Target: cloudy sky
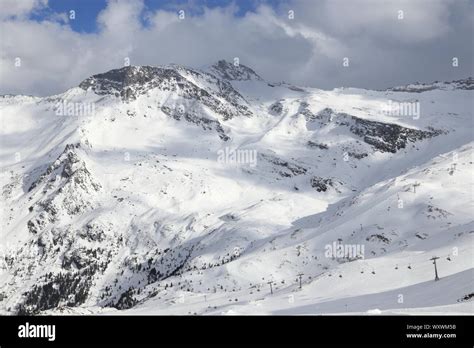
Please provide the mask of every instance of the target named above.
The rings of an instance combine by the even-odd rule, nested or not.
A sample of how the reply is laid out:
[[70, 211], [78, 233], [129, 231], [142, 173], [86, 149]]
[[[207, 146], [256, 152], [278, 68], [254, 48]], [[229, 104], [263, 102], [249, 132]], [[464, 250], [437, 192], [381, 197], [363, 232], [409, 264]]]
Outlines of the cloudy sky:
[[[188, 0], [0, 0], [0, 94], [30, 94], [43, 96], [58, 93], [77, 85], [88, 76], [122, 66], [129, 58], [131, 65], [157, 65], [174, 63], [197, 67], [205, 66], [223, 58], [231, 61], [238, 56], [240, 63], [251, 67], [269, 81], [285, 81], [295, 84], [329, 89], [340, 86], [352, 86], [377, 89], [414, 82], [444, 81], [473, 76], [474, 1], [468, 0]], [[453, 57], [457, 58], [458, 66], [453, 66]]]

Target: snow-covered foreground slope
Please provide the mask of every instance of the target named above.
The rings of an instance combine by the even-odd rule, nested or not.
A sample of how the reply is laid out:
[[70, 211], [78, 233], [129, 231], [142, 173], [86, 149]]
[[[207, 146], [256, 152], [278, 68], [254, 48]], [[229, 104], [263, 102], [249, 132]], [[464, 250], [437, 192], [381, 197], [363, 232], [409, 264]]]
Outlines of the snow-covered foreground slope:
[[[472, 79], [443, 84], [399, 87], [384, 92], [345, 88], [328, 91], [265, 82], [251, 69], [221, 61], [204, 71], [172, 65], [163, 67], [128, 67], [93, 76], [63, 94], [46, 98], [3, 96], [0, 101], [2, 185], [0, 291], [1, 314], [50, 313], [162, 314], [209, 314], [472, 313], [473, 281], [473, 100]], [[438, 281], [434, 281], [433, 255], [437, 257]]]

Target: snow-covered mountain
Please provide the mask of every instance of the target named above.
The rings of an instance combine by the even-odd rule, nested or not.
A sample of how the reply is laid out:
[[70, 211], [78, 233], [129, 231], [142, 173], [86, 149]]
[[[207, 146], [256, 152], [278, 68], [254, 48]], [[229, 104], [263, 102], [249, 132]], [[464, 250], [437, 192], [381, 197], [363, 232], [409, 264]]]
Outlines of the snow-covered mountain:
[[[52, 97], [1, 96], [0, 105], [2, 211], [1, 216], [0, 314], [76, 313], [191, 314], [273, 313], [277, 314], [382, 313], [472, 313], [474, 208], [473, 199], [473, 79], [434, 84], [415, 84], [382, 91], [342, 88], [329, 91], [268, 82], [247, 66], [221, 61], [207, 68], [195, 69], [174, 65], [158, 67], [130, 66], [91, 76], [72, 89]], [[434, 281], [433, 255], [437, 258], [438, 281]]]

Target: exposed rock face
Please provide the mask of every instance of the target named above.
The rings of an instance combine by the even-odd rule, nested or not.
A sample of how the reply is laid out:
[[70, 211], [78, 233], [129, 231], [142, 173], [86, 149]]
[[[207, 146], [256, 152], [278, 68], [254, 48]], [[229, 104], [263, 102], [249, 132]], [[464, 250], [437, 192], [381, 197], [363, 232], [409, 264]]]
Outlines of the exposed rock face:
[[162, 106], [161, 109], [164, 113], [173, 118], [177, 120], [181, 120], [182, 118], [188, 122], [193, 123], [200, 126], [205, 130], [215, 130], [223, 141], [228, 141], [230, 138], [225, 132], [221, 124], [218, 120], [212, 120], [199, 116], [197, 112], [193, 110], [186, 111], [186, 109], [181, 109], [173, 110], [166, 106]]
[[89, 291], [95, 276], [99, 273], [103, 273], [110, 261], [112, 256], [111, 252], [98, 246], [85, 248], [80, 246], [81, 240], [75, 241], [63, 235], [63, 239], [56, 240], [55, 244], [47, 244], [43, 246], [46, 257], [42, 259], [38, 267], [42, 265], [46, 265], [52, 261], [51, 257], [55, 256], [59, 258], [63, 257], [62, 270], [49, 272], [40, 277], [35, 285], [23, 294], [23, 299], [15, 309], [18, 315], [27, 315], [36, 314], [41, 311], [62, 306], [74, 307], [83, 304], [89, 296]]
[[235, 64], [228, 62], [224, 60], [221, 60], [212, 66], [212, 71], [219, 76], [227, 80], [233, 81], [256, 80], [262, 80], [262, 78], [258, 75], [250, 68], [244, 65], [240, 64]]
[[[32, 183], [28, 190], [31, 191], [41, 184], [55, 182], [57, 177], [64, 179], [60, 189], [61, 189], [69, 183], [72, 183], [80, 186], [84, 191], [89, 192], [92, 190], [97, 191], [100, 189], [100, 185], [93, 180], [90, 173], [86, 167], [85, 162], [81, 160], [77, 152], [80, 147], [80, 144], [68, 144], [62, 153], [55, 162], [48, 166], [44, 173]], [[47, 185], [46, 189], [51, 189], [53, 185]]]
[[[231, 139], [225, 132], [219, 121], [205, 118], [200, 115], [205, 107], [213, 111], [223, 121], [238, 117], [249, 117], [253, 114], [246, 100], [233, 87], [227, 80], [216, 73], [216, 75], [179, 66], [161, 67], [139, 66], [129, 66], [120, 69], [116, 69], [102, 74], [95, 75], [83, 81], [79, 87], [85, 90], [91, 90], [100, 95], [110, 95], [119, 97], [125, 102], [130, 102], [154, 89], [168, 93], [172, 93], [172, 98], [167, 94], [162, 97], [165, 99], [154, 101], [161, 104], [161, 110], [166, 114], [178, 120], [182, 119], [200, 126], [206, 130], [216, 130], [223, 141]], [[235, 71], [242, 73], [248, 71], [241, 67]]]
[[382, 152], [388, 152], [395, 153], [399, 150], [405, 148], [409, 142], [413, 142], [439, 135], [442, 131], [431, 130], [425, 131], [403, 127], [399, 125], [366, 120], [352, 116], [351, 118], [354, 122], [350, 127], [350, 131], [359, 136], [362, 137], [363, 141], [371, 145], [378, 150]]
[[15, 281], [21, 282], [22, 278], [40, 274], [36, 282], [24, 293], [13, 310], [19, 314], [34, 314], [44, 310], [61, 306], [75, 306], [83, 303], [87, 298], [93, 276], [99, 271], [103, 271], [110, 261], [115, 240], [107, 240], [108, 247], [104, 248], [100, 243], [106, 239], [104, 227], [96, 223], [87, 224], [82, 231], [73, 228], [67, 223], [96, 207], [94, 196], [101, 190], [101, 186], [88, 169], [82, 157], [80, 144], [68, 144], [55, 162], [49, 165], [46, 169], [30, 186], [28, 191], [32, 199], [40, 197], [29, 209], [34, 215], [27, 223], [28, 230], [32, 236], [23, 246], [9, 254], [9, 268], [16, 274], [22, 274]]
[[349, 154], [347, 155], [353, 158], [359, 159], [359, 160], [364, 158], [368, 156], [368, 153], [358, 153], [349, 151], [347, 154]]
[[456, 87], [456, 89], [469, 90], [474, 90], [474, 78], [472, 77], [468, 77], [470, 78], [464, 79], [456, 80], [452, 82]]
[[310, 183], [311, 187], [315, 188], [317, 192], [325, 192], [330, 188], [332, 188], [338, 191], [337, 186], [339, 185], [343, 185], [343, 183], [341, 182], [336, 181], [331, 178], [324, 178], [315, 176], [310, 179]]
[[34, 194], [40, 192], [43, 198], [35, 203], [30, 207], [30, 211], [34, 211], [38, 212], [38, 216], [28, 221], [28, 227], [32, 233], [38, 233], [45, 225], [47, 221], [52, 222], [57, 220], [58, 211], [65, 211], [68, 215], [73, 216], [93, 207], [90, 199], [93, 194], [100, 190], [101, 186], [93, 177], [87, 168], [85, 163], [78, 154], [79, 144], [68, 144], [63, 152], [54, 163], [47, 167], [44, 173], [37, 178], [31, 185], [28, 191]]
[[401, 86], [394, 87], [387, 89], [388, 91], [399, 92], [412, 92], [419, 93], [438, 89], [443, 90], [474, 90], [474, 78], [470, 77], [469, 78], [451, 81], [452, 82], [442, 82], [436, 81], [432, 83], [428, 84], [422, 84], [418, 83]]
[[275, 156], [267, 154], [260, 154], [261, 158], [270, 163], [277, 166], [277, 170], [278, 174], [282, 177], [292, 177], [300, 175], [303, 175], [307, 173], [307, 169], [302, 166], [298, 164], [283, 160]]
[[[252, 114], [242, 97], [227, 81], [218, 80], [215, 76], [210, 75], [203, 72], [177, 67], [128, 66], [120, 69], [111, 70], [105, 73], [92, 76], [80, 83], [79, 87], [85, 90], [92, 89], [96, 94], [103, 95], [114, 95], [121, 98], [125, 101], [135, 100], [140, 95], [146, 94], [150, 90], [156, 88], [162, 91], [176, 92], [177, 96], [187, 99], [192, 99], [209, 107], [216, 112], [221, 114], [227, 119], [237, 116], [249, 116]], [[217, 86], [216, 90], [200, 87], [183, 76], [180, 71], [185, 72], [199, 79], [202, 79], [208, 82], [214, 82]], [[222, 103], [219, 98], [223, 99], [229, 103], [227, 104]]]
[[308, 141], [307, 144], [308, 147], [313, 148], [318, 148], [322, 150], [326, 150], [329, 149], [329, 146], [325, 144], [321, 143], [317, 143], [312, 141]]
[[307, 122], [308, 129], [312, 129], [319, 128], [323, 127], [329, 124], [337, 114], [333, 110], [329, 108], [325, 108], [320, 111], [316, 114], [315, 114], [309, 110], [309, 105], [303, 102], [300, 106], [299, 112], [304, 115]]
[[281, 101], [278, 101], [269, 106], [269, 112], [276, 115], [281, 115], [283, 111], [283, 105]]
[[[338, 113], [328, 107], [315, 114], [308, 114], [307, 119], [308, 129], [323, 128], [333, 121], [337, 126], [348, 127], [349, 131], [361, 138], [366, 143], [370, 145], [378, 151], [395, 153], [401, 149], [406, 148], [407, 144], [436, 136], [442, 133], [441, 131], [432, 129], [428, 130], [420, 130], [401, 126], [396, 124], [379, 122], [365, 119], [343, 113]], [[357, 154], [352, 154], [354, 158], [358, 158]]]
[[298, 111], [299, 113], [304, 115], [307, 122], [310, 122], [316, 119], [318, 117], [312, 113], [309, 109], [309, 104], [306, 102], [304, 101], [300, 103], [299, 109]]
[[95, 207], [93, 198], [95, 193], [101, 189], [101, 185], [95, 180], [78, 154], [79, 144], [69, 144], [55, 162], [49, 166], [46, 170], [30, 187], [29, 191], [33, 196], [40, 195], [41, 198], [34, 203], [29, 209], [34, 215], [27, 223], [28, 232], [38, 237], [38, 243], [41, 247], [42, 252], [48, 247], [58, 246], [63, 239], [61, 229], [54, 228], [58, 222], [66, 216], [72, 218], [92, 209]]
[[[252, 114], [246, 102], [242, 97], [227, 81], [219, 80], [214, 76], [203, 72], [177, 67], [128, 66], [120, 69], [112, 70], [103, 74], [97, 74], [81, 82], [79, 87], [85, 90], [91, 89], [98, 95], [113, 95], [121, 98], [125, 101], [132, 101], [145, 94], [152, 89], [171, 92], [178, 97], [205, 105], [218, 114], [222, 115], [224, 120], [230, 119], [237, 116], [251, 116]], [[215, 89], [200, 87], [185, 77], [184, 73], [204, 82], [210, 82], [216, 85]]]

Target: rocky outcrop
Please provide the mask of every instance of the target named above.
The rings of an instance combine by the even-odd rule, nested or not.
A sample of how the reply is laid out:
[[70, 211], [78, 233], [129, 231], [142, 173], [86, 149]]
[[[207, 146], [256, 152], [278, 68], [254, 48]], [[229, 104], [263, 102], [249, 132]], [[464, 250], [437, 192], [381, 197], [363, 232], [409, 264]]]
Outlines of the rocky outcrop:
[[407, 144], [436, 136], [442, 133], [441, 131], [433, 130], [424, 131], [405, 127], [395, 124], [385, 123], [363, 119], [354, 116], [350, 116], [352, 123], [349, 127], [351, 132], [363, 139], [363, 141], [372, 146], [379, 151], [386, 152], [396, 153], [398, 150], [406, 148]]
[[218, 120], [213, 120], [199, 116], [198, 113], [193, 110], [191, 111], [187, 111], [183, 108], [172, 109], [167, 106], [162, 106], [161, 109], [165, 114], [177, 120], [185, 119], [188, 122], [201, 126], [205, 130], [213, 130], [217, 132], [220, 138], [224, 141], [228, 141], [230, 138], [225, 132], [221, 124]]
[[[120, 98], [126, 102], [132, 101], [151, 90], [156, 89], [173, 93], [178, 97], [206, 106], [226, 120], [239, 116], [251, 116], [252, 112], [243, 98], [232, 86], [229, 82], [218, 79], [214, 76], [206, 73], [176, 66], [164, 67], [136, 66], [128, 66], [101, 74], [94, 75], [80, 83], [79, 87], [85, 90], [91, 90], [100, 95], [112, 95]], [[192, 76], [194, 81], [189, 80], [184, 75]], [[203, 82], [202, 87], [197, 84], [199, 79]], [[203, 86], [210, 82], [210, 86]]]
[[394, 87], [387, 89], [388, 91], [399, 92], [409, 92], [420, 93], [433, 90], [474, 90], [474, 78], [470, 77], [469, 78], [456, 80], [449, 82], [442, 82], [436, 81], [432, 83], [427, 84], [421, 83], [417, 83], [401, 86]]
[[302, 166], [298, 164], [283, 160], [275, 156], [267, 154], [258, 154], [262, 159], [278, 167], [275, 169], [281, 177], [286, 177], [286, 178], [307, 174], [307, 169]]
[[269, 106], [269, 113], [276, 115], [281, 115], [283, 111], [283, 106], [282, 101], [277, 101]]
[[317, 192], [325, 192], [330, 188], [332, 188], [336, 190], [336, 192], [340, 192], [339, 191], [337, 187], [340, 185], [343, 185], [343, 183], [334, 179], [330, 178], [324, 178], [316, 176], [315, 176], [310, 179], [310, 183], [311, 187], [315, 188]]
[[311, 148], [318, 148], [322, 150], [328, 150], [329, 148], [329, 146], [325, 144], [321, 143], [318, 143], [310, 140], [308, 141], [307, 142], [307, 146]]
[[28, 229], [31, 233], [36, 234], [46, 227], [47, 223], [52, 223], [58, 220], [61, 215], [74, 216], [94, 207], [92, 200], [93, 195], [101, 189], [101, 186], [89, 171], [85, 163], [78, 154], [79, 144], [68, 144], [55, 162], [49, 165], [46, 169], [30, 186], [28, 190], [34, 197], [35, 193], [41, 195], [41, 198], [31, 205], [29, 210], [36, 215], [27, 222]]
[[[395, 153], [399, 150], [406, 148], [408, 144], [425, 139], [440, 135], [442, 131], [433, 129], [421, 130], [405, 127], [392, 123], [388, 123], [369, 120], [343, 113], [338, 113], [330, 108], [324, 108], [316, 114], [308, 112], [307, 116], [308, 128], [313, 130], [325, 127], [332, 122], [341, 127], [347, 127], [351, 133], [359, 137], [366, 143], [372, 146], [376, 151]], [[351, 156], [359, 159], [364, 158], [352, 152]]]
[[211, 67], [211, 71], [218, 76], [227, 80], [234, 81], [262, 80], [262, 78], [254, 71], [250, 68], [244, 65], [240, 64], [235, 64], [228, 62], [224, 60], [220, 60]]

